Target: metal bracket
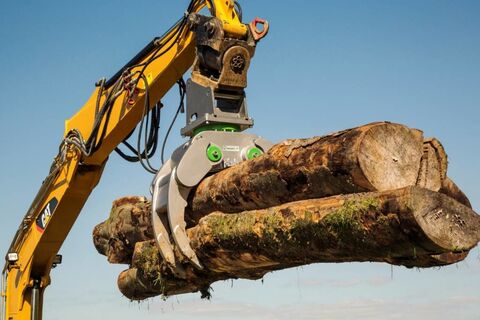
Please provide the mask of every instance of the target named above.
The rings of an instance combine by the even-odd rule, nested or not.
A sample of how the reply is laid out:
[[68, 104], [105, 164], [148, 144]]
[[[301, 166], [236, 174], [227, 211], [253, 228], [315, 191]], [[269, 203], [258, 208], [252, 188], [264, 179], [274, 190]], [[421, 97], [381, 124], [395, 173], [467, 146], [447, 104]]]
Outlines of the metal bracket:
[[[176, 261], [173, 246], [168, 236], [171, 235], [176, 248], [198, 269], [204, 268], [191, 246], [186, 232], [185, 211], [190, 191], [210, 172], [218, 171], [248, 159], [247, 155], [252, 148], [261, 153], [268, 151], [272, 145], [272, 143], [256, 135], [236, 132], [210, 131], [204, 131], [194, 137], [186, 144], [176, 149], [172, 156], [158, 172], [153, 182], [152, 189], [153, 196], [152, 203], [152, 221], [157, 242], [162, 256], [174, 273], [183, 278], [185, 277], [183, 268]], [[212, 146], [217, 147], [220, 154], [218, 158], [208, 159], [208, 149]]]

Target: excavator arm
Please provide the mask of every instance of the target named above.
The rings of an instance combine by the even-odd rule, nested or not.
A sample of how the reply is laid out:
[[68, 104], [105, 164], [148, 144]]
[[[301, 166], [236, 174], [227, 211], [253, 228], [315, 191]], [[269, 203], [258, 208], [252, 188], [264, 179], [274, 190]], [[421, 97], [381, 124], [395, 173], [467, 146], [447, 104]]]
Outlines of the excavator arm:
[[155, 39], [108, 81], [100, 80], [89, 100], [72, 118], [66, 121], [64, 136], [49, 173], [21, 223], [8, 251], [6, 264], [3, 271], [2, 296], [2, 319], [9, 320], [42, 319], [42, 306], [44, 289], [50, 284], [50, 271], [59, 261], [58, 252], [92, 190], [97, 184], [110, 154], [135, 128], [142, 119], [160, 100], [166, 93], [198, 59], [195, 39], [196, 35], [188, 21], [189, 15], [194, 14], [207, 6], [212, 16], [220, 21], [224, 32], [230, 39], [244, 39], [249, 32], [249, 27], [241, 22], [233, 0], [192, 0], [186, 13], [164, 36]]

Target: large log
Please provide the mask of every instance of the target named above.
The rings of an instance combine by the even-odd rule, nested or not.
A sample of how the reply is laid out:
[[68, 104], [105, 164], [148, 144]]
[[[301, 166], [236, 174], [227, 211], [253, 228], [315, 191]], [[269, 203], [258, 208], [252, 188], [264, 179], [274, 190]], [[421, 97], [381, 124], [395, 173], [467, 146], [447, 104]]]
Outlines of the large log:
[[[399, 124], [384, 122], [378, 122], [334, 133], [329, 135], [307, 139], [297, 139], [287, 140], [272, 147], [268, 153], [256, 159], [238, 164], [203, 180], [192, 194], [187, 212], [193, 226], [204, 215], [213, 211], [232, 212], [270, 207], [292, 201], [326, 197], [334, 195], [370, 191], [382, 191], [401, 188], [422, 183], [424, 187], [429, 187], [428, 179], [436, 175], [442, 180], [445, 174], [438, 172], [439, 167], [429, 169], [430, 175], [419, 180], [421, 162], [424, 157], [422, 132]], [[428, 164], [424, 161], [423, 167], [430, 166], [433, 162]]]
[[[423, 139], [421, 131], [382, 121], [317, 138], [289, 140], [275, 145], [267, 154], [225, 170], [203, 180], [190, 196], [187, 217], [190, 229], [189, 235], [201, 229], [200, 221], [235, 224], [252, 215], [273, 218], [263, 224], [274, 223], [277, 212], [296, 212], [292, 219], [306, 222], [298, 216], [306, 206], [318, 206], [325, 211], [323, 200], [315, 199], [333, 195], [394, 189], [414, 185], [443, 193], [470, 207], [467, 197], [446, 175], [447, 167], [447, 155], [437, 139]], [[211, 282], [234, 277], [257, 278], [269, 271], [312, 262], [380, 261], [412, 267], [429, 267], [455, 263], [465, 258], [468, 252], [468, 246], [452, 246], [438, 250], [429, 249], [422, 251], [417, 239], [403, 239], [394, 227], [386, 233], [392, 242], [387, 246], [388, 250], [406, 248], [403, 244], [408, 243], [415, 254], [400, 251], [386, 254], [378, 246], [383, 243], [369, 232], [372, 251], [368, 252], [350, 250], [337, 245], [343, 241], [335, 230], [323, 229], [322, 237], [331, 238], [330, 246], [336, 244], [339, 251], [327, 257], [308, 256], [299, 262], [285, 254], [278, 264], [271, 265], [253, 246], [252, 252], [242, 253], [255, 261], [254, 266], [243, 263], [235, 251], [229, 252], [225, 261], [205, 253], [203, 245], [198, 245], [200, 257], [207, 258], [207, 270], [201, 273], [189, 268], [189, 277], [185, 280], [175, 278], [162, 262], [152, 239], [153, 235], [150, 219], [150, 203], [143, 197], [121, 198], [115, 202], [109, 219], [94, 228], [94, 243], [99, 253], [106, 254], [110, 263], [129, 263], [132, 267], [119, 276], [119, 286], [124, 294], [134, 300], [160, 294], [175, 294], [200, 290], [204, 292]], [[333, 206], [327, 214], [332, 217], [343, 211], [342, 197], [328, 199], [342, 208]], [[379, 213], [390, 218], [403, 215], [405, 208], [395, 206], [399, 211]], [[417, 225], [405, 225], [402, 221], [403, 233], [416, 232]], [[444, 228], [439, 235], [453, 239], [458, 235]], [[296, 250], [298, 244], [285, 242], [282, 251]], [[286, 227], [281, 233], [298, 232], [298, 227], [290, 230]], [[240, 263], [241, 268], [234, 270], [235, 262]], [[241, 213], [227, 218], [226, 214], [236, 213]], [[312, 199], [305, 202], [291, 202], [305, 199]], [[222, 212], [205, 216], [215, 210]], [[243, 237], [238, 237], [235, 241], [243, 242]], [[368, 223], [361, 228], [370, 229]], [[435, 197], [447, 197], [435, 193]], [[219, 249], [225, 243], [219, 241]], [[333, 249], [327, 246], [325, 253]], [[318, 221], [311, 221], [312, 227]]]
[[[251, 210], [235, 214], [213, 213], [201, 219], [198, 225], [188, 230], [194, 249], [205, 267], [205, 271], [199, 271], [185, 263], [188, 279], [178, 279], [171, 273], [162, 260], [154, 242], [148, 240], [136, 244], [130, 269], [121, 273], [117, 282], [121, 291], [129, 299], [142, 299], [160, 294], [171, 295], [188, 292], [202, 291], [205, 295], [212, 282], [232, 278], [258, 279], [270, 271], [319, 262], [338, 262], [367, 261], [384, 262], [412, 267], [427, 267], [440, 264], [439, 260], [448, 263], [451, 252], [463, 257], [480, 239], [480, 217], [469, 208], [443, 194], [417, 187], [409, 187], [393, 191], [365, 193], [299, 201], [259, 210]], [[440, 255], [443, 259], [433, 259]]]
[[[445, 193], [467, 205], [468, 200], [453, 182], [446, 178], [447, 156], [440, 142], [435, 139], [423, 139], [421, 131], [392, 123], [378, 122], [316, 138], [290, 140], [277, 144], [265, 155], [256, 159], [242, 163], [204, 179], [191, 195], [186, 218], [190, 227], [198, 223], [200, 218], [215, 210], [226, 213], [247, 210], [260, 209], [292, 201], [324, 197], [339, 194], [369, 191], [381, 191], [415, 185]], [[130, 201], [139, 208], [132, 208], [131, 215], [115, 215], [115, 223], [99, 224], [94, 231], [94, 243], [98, 250], [104, 252], [111, 263], [130, 263], [135, 243], [153, 238], [148, 216], [137, 218], [135, 209], [142, 211], [147, 204], [146, 199], [122, 198], [122, 202]], [[131, 233], [140, 227], [143, 231], [139, 238], [134, 238]]]

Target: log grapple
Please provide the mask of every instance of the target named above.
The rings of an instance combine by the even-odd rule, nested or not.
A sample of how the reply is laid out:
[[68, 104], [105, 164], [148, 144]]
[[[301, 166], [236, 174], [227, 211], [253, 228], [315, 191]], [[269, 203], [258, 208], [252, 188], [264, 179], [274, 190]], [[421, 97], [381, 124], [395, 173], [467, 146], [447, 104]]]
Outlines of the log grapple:
[[[244, 39], [231, 38], [225, 33], [220, 20], [215, 17], [205, 17], [198, 14], [191, 14], [188, 19], [191, 28], [195, 30], [196, 38], [196, 58], [191, 79], [187, 80], [186, 91], [187, 100], [186, 111], [186, 125], [181, 130], [181, 134], [191, 139], [176, 149], [169, 160], [165, 162], [153, 179], [151, 188], [152, 198], [152, 212], [151, 217], [157, 243], [162, 256], [176, 276], [184, 278], [185, 273], [176, 251], [198, 269], [202, 269], [202, 265], [192, 248], [186, 232], [185, 210], [190, 192], [202, 179], [208, 175], [243, 161], [252, 159], [268, 151], [272, 143], [256, 135], [241, 132], [253, 126], [253, 119], [248, 116], [245, 93], [244, 89], [247, 85], [247, 71], [254, 53], [255, 45], [268, 31], [268, 22], [257, 18], [249, 25], [247, 34]], [[263, 30], [259, 31], [256, 24], [263, 24]]]

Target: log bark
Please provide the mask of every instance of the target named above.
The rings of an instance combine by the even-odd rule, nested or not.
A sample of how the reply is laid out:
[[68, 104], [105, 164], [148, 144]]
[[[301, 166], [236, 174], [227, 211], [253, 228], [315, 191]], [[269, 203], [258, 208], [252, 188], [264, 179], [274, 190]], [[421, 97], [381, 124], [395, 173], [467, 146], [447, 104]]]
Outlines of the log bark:
[[98, 252], [106, 256], [109, 263], [117, 263], [130, 264], [135, 246], [137, 242], [153, 239], [153, 229], [150, 218], [151, 204], [145, 197], [139, 196], [132, 196], [130, 197], [124, 197], [114, 201], [112, 204], [112, 209], [109, 218], [96, 226], [93, 231], [93, 239], [94, 245]]
[[311, 263], [328, 262], [374, 261], [415, 267], [426, 267], [451, 263], [462, 257], [480, 240], [480, 217], [469, 208], [443, 194], [416, 187], [410, 187], [392, 191], [376, 192], [337, 196], [293, 202], [265, 209], [245, 211], [237, 214], [213, 213], [201, 219], [198, 225], [188, 230], [194, 249], [205, 267], [205, 271], [198, 271], [186, 263], [187, 279], [176, 279], [164, 264], [153, 241], [147, 240], [136, 244], [132, 260], [131, 268], [121, 273], [117, 282], [121, 292], [130, 299], [142, 299], [160, 294], [167, 295], [199, 291], [206, 295], [208, 287], [215, 281], [233, 278], [260, 279], [267, 272]]

